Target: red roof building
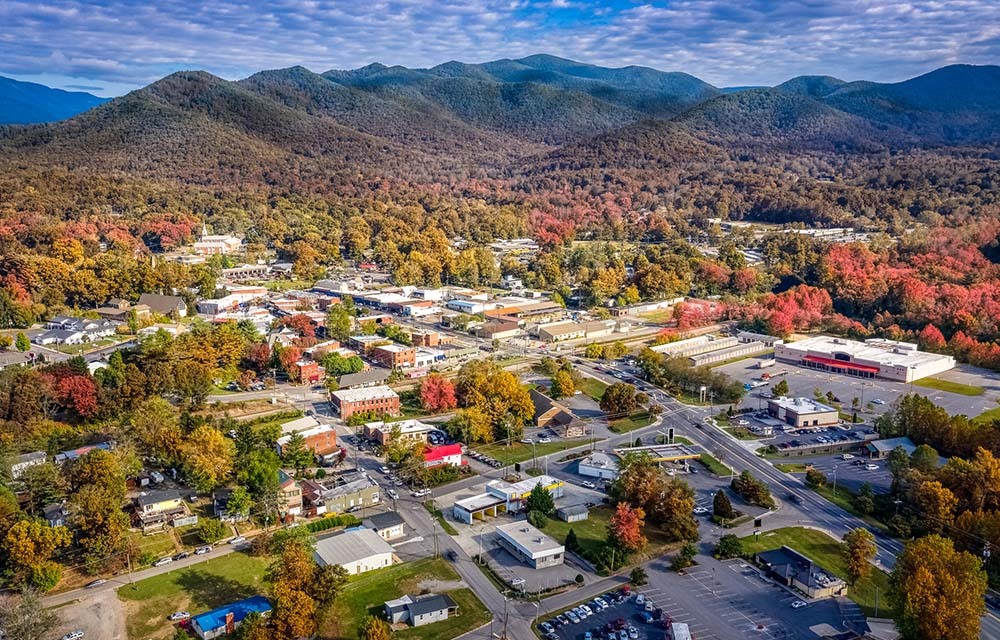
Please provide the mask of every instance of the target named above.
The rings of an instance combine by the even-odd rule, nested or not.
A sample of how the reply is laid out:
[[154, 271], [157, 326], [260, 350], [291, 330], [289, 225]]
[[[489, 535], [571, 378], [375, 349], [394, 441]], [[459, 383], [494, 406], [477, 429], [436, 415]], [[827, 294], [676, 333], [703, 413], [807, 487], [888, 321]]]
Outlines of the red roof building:
[[455, 466], [460, 466], [466, 463], [462, 457], [462, 445], [458, 443], [445, 445], [425, 449], [424, 454], [424, 467], [430, 467], [446, 465]]

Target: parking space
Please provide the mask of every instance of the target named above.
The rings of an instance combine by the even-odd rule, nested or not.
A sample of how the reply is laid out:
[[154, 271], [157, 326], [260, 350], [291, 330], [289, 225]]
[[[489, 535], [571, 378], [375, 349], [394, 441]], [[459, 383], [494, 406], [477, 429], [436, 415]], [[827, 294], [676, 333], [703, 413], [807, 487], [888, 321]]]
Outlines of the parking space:
[[848, 489], [856, 493], [864, 482], [869, 483], [875, 493], [887, 493], [891, 487], [892, 477], [887, 465], [884, 460], [872, 460], [866, 457], [854, 456], [848, 459], [844, 459], [844, 453], [835, 455], [809, 456], [794, 461], [809, 465], [825, 474], [829, 482], [836, 480], [837, 486]]
[[[635, 595], [622, 589], [606, 593], [556, 616], [542, 621], [538, 626], [548, 640], [662, 640], [667, 617], [671, 614], [657, 603], [655, 597], [644, 590]], [[704, 638], [696, 633], [695, 637]]]

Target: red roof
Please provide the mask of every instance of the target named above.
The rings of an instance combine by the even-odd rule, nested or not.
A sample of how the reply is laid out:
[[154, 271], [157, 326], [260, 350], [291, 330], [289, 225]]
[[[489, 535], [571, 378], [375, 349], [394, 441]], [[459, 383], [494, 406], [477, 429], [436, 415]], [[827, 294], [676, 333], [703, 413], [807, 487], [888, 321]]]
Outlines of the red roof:
[[841, 360], [808, 355], [803, 358], [805, 361], [848, 369], [875, 374], [881, 370], [878, 367], [858, 364]]
[[426, 449], [424, 453], [425, 462], [429, 462], [442, 459], [449, 456], [460, 455], [462, 454], [462, 445], [456, 442], [455, 444], [443, 445]]

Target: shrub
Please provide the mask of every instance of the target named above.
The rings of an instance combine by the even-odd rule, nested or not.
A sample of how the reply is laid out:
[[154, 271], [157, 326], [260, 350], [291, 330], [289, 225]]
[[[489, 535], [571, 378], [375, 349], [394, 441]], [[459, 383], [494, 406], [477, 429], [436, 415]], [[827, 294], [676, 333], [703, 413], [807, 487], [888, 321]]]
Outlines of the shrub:
[[206, 544], [211, 544], [216, 542], [229, 535], [230, 531], [229, 527], [223, 522], [217, 519], [210, 518], [202, 521], [198, 531], [199, 538]]
[[743, 552], [741, 540], [736, 535], [732, 534], [726, 534], [720, 538], [715, 550], [714, 555], [717, 559], [727, 559], [741, 556]]
[[531, 525], [539, 529], [543, 529], [546, 525], [548, 521], [547, 517], [539, 510], [529, 512], [527, 520]]
[[821, 471], [814, 469], [808, 469], [806, 473], [805, 480], [808, 487], [815, 489], [824, 486], [827, 482], [827, 478]]
[[630, 573], [630, 583], [636, 587], [645, 585], [648, 581], [648, 573], [640, 566], [636, 566]]

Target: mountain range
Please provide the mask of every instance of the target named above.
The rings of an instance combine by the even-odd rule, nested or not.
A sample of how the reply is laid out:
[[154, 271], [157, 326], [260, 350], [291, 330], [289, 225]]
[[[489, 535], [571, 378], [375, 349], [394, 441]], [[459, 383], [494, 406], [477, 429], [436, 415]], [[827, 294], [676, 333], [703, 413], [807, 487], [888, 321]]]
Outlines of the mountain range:
[[356, 69], [314, 73], [302, 67], [265, 71], [235, 82], [198, 71], [177, 72], [146, 87], [106, 102], [91, 95], [23, 88], [26, 83], [0, 83], [0, 121], [23, 122], [71, 118], [46, 124], [7, 127], [0, 132], [0, 157], [93, 171], [117, 171], [203, 183], [242, 182], [314, 183], [402, 174], [413, 181], [440, 180], [442, 176], [483, 177], [511, 176], [530, 167], [580, 161], [607, 166], [668, 162], [682, 155], [720, 155], [762, 149], [861, 152], [955, 145], [989, 145], [1000, 141], [1000, 67], [953, 65], [898, 83], [848, 82], [825, 76], [802, 76], [769, 88], [719, 89], [689, 74], [664, 72], [642, 67], [607, 68], [545, 55], [475, 64], [448, 62], [426, 70], [376, 64]]

